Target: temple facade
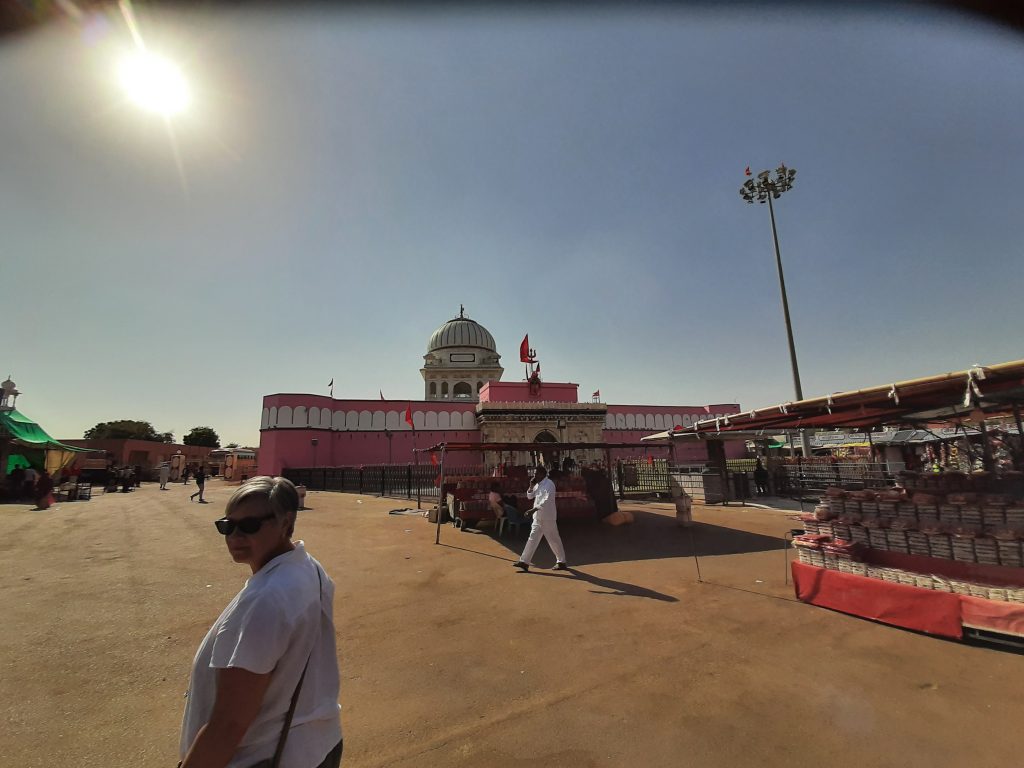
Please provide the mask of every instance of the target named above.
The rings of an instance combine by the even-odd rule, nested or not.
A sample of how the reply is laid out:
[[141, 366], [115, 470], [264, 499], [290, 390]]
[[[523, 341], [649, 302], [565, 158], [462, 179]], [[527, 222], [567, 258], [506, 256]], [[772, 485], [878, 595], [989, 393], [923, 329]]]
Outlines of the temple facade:
[[[263, 397], [260, 431], [259, 473], [276, 475], [286, 468], [416, 463], [415, 451], [443, 442], [591, 442], [636, 443], [649, 434], [740, 411], [739, 404], [677, 405], [621, 405], [579, 400], [578, 384], [567, 382], [502, 382], [503, 369], [492, 334], [460, 310], [459, 315], [443, 324], [430, 337], [421, 373], [425, 389], [422, 401], [346, 399], [313, 394], [274, 393]], [[676, 460], [680, 463], [705, 461], [704, 446], [677, 447]], [[455, 463], [478, 464], [482, 460], [476, 453], [452, 454]], [[583, 462], [591, 457], [581, 455], [573, 458]], [[643, 455], [643, 449], [635, 449], [634, 456]], [[412, 426], [405, 419], [411, 413]]]

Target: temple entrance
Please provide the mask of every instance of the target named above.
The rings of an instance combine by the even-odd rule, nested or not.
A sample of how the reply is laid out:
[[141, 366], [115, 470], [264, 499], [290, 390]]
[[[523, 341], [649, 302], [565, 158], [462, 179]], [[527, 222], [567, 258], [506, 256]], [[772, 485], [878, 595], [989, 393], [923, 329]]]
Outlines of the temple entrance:
[[[558, 452], [550, 449], [539, 448], [540, 457], [546, 467], [555, 468], [559, 467], [559, 456]], [[550, 431], [544, 430], [535, 436], [533, 443], [557, 443], [558, 439]]]

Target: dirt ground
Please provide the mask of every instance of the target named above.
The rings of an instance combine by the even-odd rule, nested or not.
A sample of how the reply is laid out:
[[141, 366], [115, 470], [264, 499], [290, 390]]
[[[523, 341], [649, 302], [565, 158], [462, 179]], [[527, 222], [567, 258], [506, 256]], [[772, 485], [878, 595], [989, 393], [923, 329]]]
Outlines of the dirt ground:
[[[551, 552], [542, 544], [535, 571], [521, 575], [510, 566], [522, 541], [442, 528], [442, 546], [434, 545], [434, 528], [420, 517], [387, 514], [402, 501], [313, 492], [296, 531], [337, 582], [336, 615], [341, 666], [345, 766], [535, 768], [609, 766], [1020, 766], [1024, 711], [1024, 658], [1012, 653], [933, 639], [798, 603], [784, 582], [782, 535], [791, 525], [784, 512], [736, 507], [696, 509], [693, 535], [704, 583], [698, 583], [688, 533], [677, 527], [667, 504], [636, 505], [633, 527], [565, 523], [561, 530], [572, 571], [553, 573]], [[0, 665], [0, 706], [3, 710], [0, 764], [17, 768], [174, 766], [189, 663], [204, 632], [247, 577], [247, 569], [233, 564], [212, 524], [231, 490], [213, 481], [206, 506], [187, 501], [194, 484], [160, 492], [156, 485], [35, 512], [26, 505], [0, 505]]]

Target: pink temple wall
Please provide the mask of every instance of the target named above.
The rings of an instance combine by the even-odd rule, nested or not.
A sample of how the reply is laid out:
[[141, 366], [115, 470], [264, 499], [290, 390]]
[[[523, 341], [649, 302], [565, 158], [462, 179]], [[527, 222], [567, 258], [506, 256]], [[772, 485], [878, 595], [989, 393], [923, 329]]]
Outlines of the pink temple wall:
[[[427, 448], [440, 442], [479, 442], [475, 419], [475, 402], [365, 400], [336, 399], [326, 396], [303, 394], [277, 394], [264, 396], [259, 459], [259, 473], [277, 475], [284, 467], [346, 466], [388, 463], [390, 434], [390, 463], [416, 463], [414, 448]], [[451, 462], [458, 465], [478, 463], [479, 457], [468, 453], [452, 456]], [[406, 408], [412, 409], [415, 432], [405, 421]], [[418, 460], [426, 463], [430, 457], [421, 454]], [[311, 441], [315, 438], [318, 444], [314, 447]]]
[[480, 402], [563, 402], [574, 403], [578, 402], [578, 384], [570, 383], [543, 383], [536, 393], [531, 392], [529, 382], [501, 382], [491, 381], [485, 383], [479, 394]]
[[[260, 474], [279, 474], [284, 467], [345, 466], [388, 463], [388, 431], [391, 435], [391, 463], [415, 463], [414, 446], [422, 449], [441, 442], [479, 442], [480, 436], [475, 420], [475, 402], [423, 401], [340, 400], [325, 396], [304, 394], [277, 394], [264, 397], [258, 460]], [[687, 426], [697, 420], [741, 411], [736, 403], [704, 406], [655, 406], [609, 405], [603, 439], [610, 443], [639, 443], [642, 437], [680, 425]], [[700, 443], [678, 442], [675, 449], [676, 463], [703, 463], [706, 459], [706, 447]], [[545, 384], [539, 400], [576, 402], [576, 384]], [[487, 394], [501, 397], [503, 401], [521, 401], [525, 382], [498, 384]], [[479, 463], [480, 457], [472, 452], [451, 455], [452, 464], [467, 465]], [[746, 455], [743, 442], [726, 443], [727, 458], [738, 458]], [[641, 457], [646, 454], [643, 448], [617, 452], [616, 458]], [[404, 421], [407, 407], [412, 409], [416, 433]], [[658, 457], [668, 455], [666, 450], [651, 448], [646, 453]], [[319, 444], [314, 448], [310, 440], [316, 438]], [[419, 461], [430, 460], [421, 454]]]

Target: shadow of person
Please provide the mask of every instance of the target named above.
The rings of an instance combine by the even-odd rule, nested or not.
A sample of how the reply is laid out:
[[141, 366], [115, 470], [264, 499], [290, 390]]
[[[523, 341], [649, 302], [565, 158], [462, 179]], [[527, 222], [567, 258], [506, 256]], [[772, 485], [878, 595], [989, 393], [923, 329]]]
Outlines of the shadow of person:
[[[667, 602], [680, 602], [677, 597], [633, 584], [599, 577], [572, 567], [568, 567], [565, 572], [580, 580], [601, 588], [588, 590], [595, 594], [638, 597]], [[555, 573], [548, 573], [532, 570], [528, 574], [550, 577], [566, 578]]]

